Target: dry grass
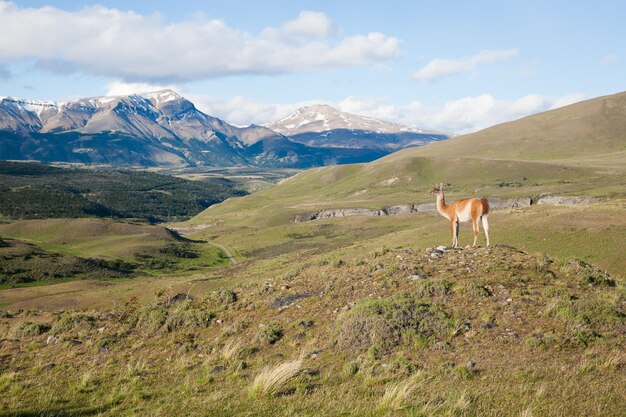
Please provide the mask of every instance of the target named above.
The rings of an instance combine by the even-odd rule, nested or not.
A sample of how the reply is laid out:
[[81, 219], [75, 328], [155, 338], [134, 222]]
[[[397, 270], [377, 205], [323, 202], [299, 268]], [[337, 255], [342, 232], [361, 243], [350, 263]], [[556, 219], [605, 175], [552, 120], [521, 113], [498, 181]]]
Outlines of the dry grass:
[[232, 339], [226, 342], [222, 349], [220, 354], [222, 359], [229, 361], [237, 358], [244, 348], [244, 340], [240, 338], [236, 339]]
[[256, 376], [250, 389], [251, 396], [264, 395], [274, 396], [284, 389], [287, 383], [298, 375], [302, 368], [302, 360], [295, 360], [297, 361], [286, 362], [274, 367], [266, 367]]
[[399, 382], [390, 384], [386, 387], [385, 392], [381, 400], [380, 405], [381, 409], [397, 411], [407, 407], [410, 403], [411, 398], [418, 388], [425, 382], [425, 378], [421, 372], [419, 372]]

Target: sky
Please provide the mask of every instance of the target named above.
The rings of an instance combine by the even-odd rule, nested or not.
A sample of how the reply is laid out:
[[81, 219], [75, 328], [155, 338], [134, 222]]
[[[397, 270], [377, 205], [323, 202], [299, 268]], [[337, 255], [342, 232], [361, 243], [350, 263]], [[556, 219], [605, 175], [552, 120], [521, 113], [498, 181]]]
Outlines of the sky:
[[268, 1], [178, 1], [132, 0], [104, 2], [31, 0], [8, 2], [0, 0], [0, 96], [66, 101], [81, 97], [130, 94], [172, 88], [195, 103], [199, 109], [236, 125], [261, 124], [278, 119], [306, 104], [326, 103], [349, 112], [428, 129], [465, 133], [586, 99], [626, 91], [626, 2], [622, 1], [373, 1], [366, 0]]

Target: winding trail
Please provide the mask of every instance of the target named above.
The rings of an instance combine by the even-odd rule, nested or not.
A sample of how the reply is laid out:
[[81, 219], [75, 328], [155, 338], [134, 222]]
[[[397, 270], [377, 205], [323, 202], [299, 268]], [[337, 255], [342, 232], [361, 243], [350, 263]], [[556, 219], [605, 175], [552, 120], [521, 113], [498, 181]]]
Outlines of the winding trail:
[[217, 247], [223, 251], [226, 255], [233, 265], [236, 265], [238, 262], [234, 256], [227, 247], [223, 246], [223, 245], [211, 242], [208, 242], [212, 245]]
[[[182, 236], [187, 237], [190, 233], [205, 229], [212, 225], [202, 225], [197, 225], [199, 226], [189, 228], [185, 227], [178, 228], [172, 227], [167, 228], [174, 231]], [[237, 260], [230, 250], [225, 246], [217, 243], [211, 242], [206, 242], [220, 249], [225, 253], [227, 258], [231, 261], [232, 265], [236, 265], [238, 262]]]

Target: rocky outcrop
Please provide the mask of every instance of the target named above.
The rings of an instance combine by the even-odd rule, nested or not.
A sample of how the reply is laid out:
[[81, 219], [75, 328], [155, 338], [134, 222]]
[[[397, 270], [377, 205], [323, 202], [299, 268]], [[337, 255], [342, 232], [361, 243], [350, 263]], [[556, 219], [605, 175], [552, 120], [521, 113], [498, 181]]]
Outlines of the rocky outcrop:
[[491, 209], [510, 209], [528, 207], [532, 204], [532, 199], [528, 197], [522, 197], [524, 198], [502, 199], [496, 198], [492, 198], [488, 199], [489, 203]]
[[563, 196], [545, 196], [538, 199], [536, 203], [538, 205], [551, 205], [549, 206], [558, 205], [567, 205], [586, 204], [590, 204], [598, 201], [598, 198], [590, 197]]
[[[300, 223], [314, 220], [339, 217], [400, 215], [421, 212], [436, 212], [436, 203], [424, 203], [422, 204], [404, 204], [388, 206], [382, 209], [353, 208], [331, 209], [327, 209], [312, 213], [296, 215], [292, 223]], [[597, 198], [589, 197], [555, 196], [544, 196], [534, 201], [529, 197], [506, 199], [493, 198], [488, 199], [491, 210], [498, 210], [524, 208], [533, 205], [559, 205], [590, 204], [599, 200]]]

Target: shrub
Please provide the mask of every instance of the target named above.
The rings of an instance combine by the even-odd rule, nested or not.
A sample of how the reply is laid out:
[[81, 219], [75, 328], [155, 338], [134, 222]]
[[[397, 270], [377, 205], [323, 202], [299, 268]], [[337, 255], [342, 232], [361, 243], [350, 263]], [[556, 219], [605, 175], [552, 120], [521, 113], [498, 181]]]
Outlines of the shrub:
[[471, 282], [465, 285], [460, 285], [454, 288], [455, 292], [460, 293], [458, 294], [470, 296], [476, 298], [482, 298], [491, 296], [492, 294], [487, 288], [481, 285], [477, 285], [475, 282]]
[[407, 298], [379, 300], [367, 300], [358, 304], [351, 309], [341, 314], [338, 319], [338, 344], [345, 349], [353, 349], [364, 352], [374, 346], [377, 350], [377, 354], [384, 354], [400, 344], [413, 344], [418, 340], [423, 339], [436, 338], [445, 334], [450, 324], [450, 320], [447, 314], [441, 310], [428, 304], [419, 304], [414, 299]]
[[238, 298], [236, 292], [228, 289], [218, 289], [213, 291], [209, 295], [209, 299], [213, 304], [220, 305], [225, 305], [232, 304], [236, 302]]
[[344, 371], [348, 376], [352, 376], [356, 375], [359, 371], [359, 364], [353, 361], [349, 361], [351, 362], [346, 363], [344, 367]]
[[607, 273], [595, 267], [580, 260], [575, 259], [571, 259], [563, 262], [562, 261], [560, 266], [561, 270], [577, 278], [581, 285], [602, 286], [614, 287], [616, 285], [615, 280], [610, 277]]
[[170, 309], [169, 313], [165, 322], [165, 328], [169, 331], [185, 327], [208, 327], [216, 316], [214, 312], [203, 308], [194, 306], [191, 301], [185, 301]]
[[108, 336], [107, 336], [100, 338], [95, 344], [96, 348], [101, 349], [105, 349], [114, 344], [118, 342], [117, 341], [114, 337]]
[[460, 378], [464, 380], [468, 380], [473, 378], [478, 372], [478, 370], [473, 367], [471, 367], [467, 365], [460, 365], [455, 368], [455, 371]]
[[257, 340], [263, 343], [271, 345], [275, 343], [281, 339], [284, 334], [282, 328], [276, 324], [269, 325], [261, 325], [261, 326], [257, 334]]
[[137, 326], [143, 330], [148, 333], [153, 333], [159, 330], [164, 324], [167, 318], [167, 309], [161, 306], [147, 305], [138, 311], [138, 317]]
[[52, 328], [49, 324], [45, 323], [22, 322], [10, 331], [9, 334], [11, 337], [19, 339], [25, 337], [38, 336], [47, 332]]
[[77, 312], [75, 313], [66, 313], [57, 318], [53, 325], [51, 330], [54, 334], [72, 331], [84, 331], [92, 329], [94, 327], [96, 320], [95, 316], [84, 313]]

